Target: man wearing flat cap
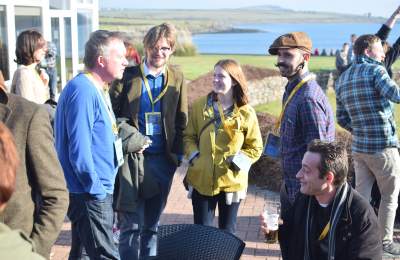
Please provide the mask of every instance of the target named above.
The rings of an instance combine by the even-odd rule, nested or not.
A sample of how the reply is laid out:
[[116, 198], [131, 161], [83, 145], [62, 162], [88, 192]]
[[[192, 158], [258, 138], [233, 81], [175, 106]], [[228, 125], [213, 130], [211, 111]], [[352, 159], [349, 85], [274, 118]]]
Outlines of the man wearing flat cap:
[[283, 97], [281, 117], [280, 125], [276, 125], [279, 129], [280, 143], [280, 151], [282, 164], [284, 184], [281, 190], [282, 211], [286, 210], [294, 201], [296, 195], [300, 188], [300, 184], [296, 177], [297, 172], [301, 169], [303, 156], [307, 150], [307, 146], [312, 140], [317, 139], [328, 141], [333, 141], [335, 137], [335, 133], [334, 114], [326, 96], [321, 88], [315, 80], [315, 76], [310, 73], [308, 69], [308, 64], [310, 60], [312, 47], [312, 41], [305, 32], [292, 32], [281, 36], [276, 39], [269, 48], [270, 55], [277, 55], [277, 66], [282, 76], [287, 78], [288, 80]]

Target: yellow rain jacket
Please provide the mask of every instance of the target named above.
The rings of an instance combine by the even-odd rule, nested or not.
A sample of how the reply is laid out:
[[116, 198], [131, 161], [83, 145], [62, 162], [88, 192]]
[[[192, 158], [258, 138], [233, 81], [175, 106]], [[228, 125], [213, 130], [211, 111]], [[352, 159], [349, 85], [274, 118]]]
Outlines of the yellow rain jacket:
[[[234, 108], [233, 113], [225, 118], [225, 129], [222, 123], [217, 130], [214, 123], [208, 125], [199, 138], [199, 132], [208, 122], [214, 118], [214, 110], [212, 106], [207, 105], [207, 95], [195, 101], [189, 114], [189, 122], [184, 134], [184, 139], [185, 153], [188, 158], [195, 150], [200, 152], [199, 157], [193, 160], [193, 164], [188, 168], [187, 179], [188, 183], [201, 194], [207, 196], [213, 196], [223, 192], [234, 192], [247, 189], [248, 183], [248, 172], [240, 171], [233, 171], [229, 168], [229, 164], [226, 159], [241, 151], [249, 157], [253, 163], [258, 160], [262, 153], [263, 146], [262, 139], [255, 111], [250, 105], [246, 105]], [[226, 130], [230, 131], [230, 134]]]

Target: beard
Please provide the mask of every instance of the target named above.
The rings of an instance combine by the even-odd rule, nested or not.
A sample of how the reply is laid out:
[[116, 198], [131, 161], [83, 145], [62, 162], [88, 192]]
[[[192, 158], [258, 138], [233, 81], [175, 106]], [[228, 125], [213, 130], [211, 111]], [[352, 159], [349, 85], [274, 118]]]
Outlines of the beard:
[[279, 68], [280, 73], [282, 77], [285, 77], [289, 79], [292, 78], [297, 75], [297, 74], [304, 66], [304, 62], [305, 62], [304, 60], [301, 62], [294, 68], [288, 64], [284, 63], [285, 62], [280, 62], [274, 65]]

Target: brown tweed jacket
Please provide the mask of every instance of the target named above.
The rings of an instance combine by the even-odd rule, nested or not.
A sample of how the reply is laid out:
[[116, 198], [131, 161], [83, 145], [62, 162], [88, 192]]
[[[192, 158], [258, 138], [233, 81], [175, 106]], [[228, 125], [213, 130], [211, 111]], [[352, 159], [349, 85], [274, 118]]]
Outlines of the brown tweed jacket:
[[4, 223], [13, 229], [19, 229], [25, 232], [33, 241], [38, 253], [49, 259], [50, 250], [60, 231], [68, 205], [68, 195], [63, 173], [54, 147], [54, 142], [48, 112], [40, 105], [30, 102], [23, 98], [12, 94], [6, 94], [4, 90], [0, 87], [0, 119], [13, 133], [21, 161], [17, 172], [16, 189], [5, 209], [0, 215], [0, 221]]

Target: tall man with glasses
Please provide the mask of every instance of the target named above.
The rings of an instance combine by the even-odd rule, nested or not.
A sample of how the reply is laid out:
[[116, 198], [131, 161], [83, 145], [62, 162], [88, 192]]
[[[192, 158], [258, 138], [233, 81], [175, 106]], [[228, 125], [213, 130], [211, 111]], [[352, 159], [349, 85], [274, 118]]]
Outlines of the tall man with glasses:
[[[126, 190], [120, 190], [119, 194], [126, 197], [135, 192], [139, 192], [139, 201], [130, 200], [138, 206], [129, 207], [126, 203], [123, 207], [117, 207], [119, 214], [119, 223], [121, 231], [119, 247], [121, 259], [132, 259], [143, 258], [157, 255], [157, 232], [159, 220], [167, 201], [174, 173], [182, 158], [183, 150], [183, 132], [187, 124], [187, 93], [182, 72], [167, 63], [175, 49], [176, 33], [175, 29], [171, 24], [164, 23], [150, 29], [145, 36], [143, 41], [145, 52], [145, 57], [142, 64], [126, 69], [122, 81], [111, 89], [111, 96], [116, 116], [128, 118], [130, 124], [138, 129], [144, 135], [148, 136], [152, 142], [148, 148], [137, 151], [144, 154], [144, 177], [142, 182], [136, 185], [132, 179], [126, 181], [133, 184], [129, 187], [125, 185], [119, 187]], [[139, 191], [135, 190], [138, 185]]]

